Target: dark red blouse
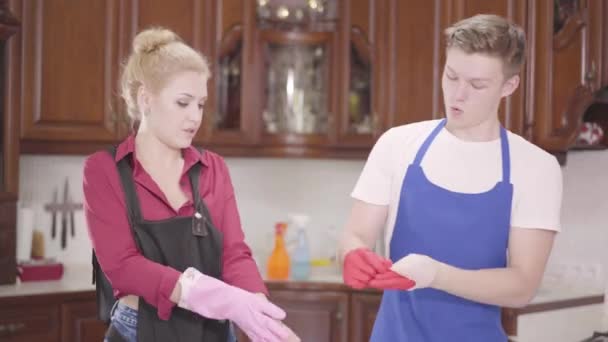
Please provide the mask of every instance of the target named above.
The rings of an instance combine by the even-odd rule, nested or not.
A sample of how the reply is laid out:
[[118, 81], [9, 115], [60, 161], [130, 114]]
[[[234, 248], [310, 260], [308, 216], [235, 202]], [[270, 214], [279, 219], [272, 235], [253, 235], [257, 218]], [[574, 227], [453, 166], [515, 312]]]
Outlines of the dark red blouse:
[[83, 182], [85, 211], [89, 234], [99, 262], [103, 270], [114, 289], [117, 298], [127, 295], [141, 296], [149, 303], [157, 307], [160, 319], [168, 319], [174, 304], [169, 300], [180, 274], [177, 270], [151, 261], [143, 257], [136, 248], [128, 223], [125, 200], [116, 164], [122, 157], [130, 157], [133, 163], [133, 175], [143, 217], [147, 220], [160, 220], [178, 216], [190, 216], [194, 214], [191, 187], [187, 172], [197, 161], [201, 161], [200, 193], [211, 214], [213, 223], [223, 234], [223, 280], [227, 283], [249, 291], [267, 293], [266, 289], [252, 256], [250, 248], [245, 243], [232, 184], [226, 164], [220, 156], [208, 151], [201, 154], [194, 146], [183, 150], [184, 165], [180, 180], [180, 186], [189, 199], [177, 212], [169, 203], [164, 194], [135, 157], [135, 136], [130, 136], [118, 146], [115, 159], [107, 151], [101, 151], [89, 156], [85, 162]]

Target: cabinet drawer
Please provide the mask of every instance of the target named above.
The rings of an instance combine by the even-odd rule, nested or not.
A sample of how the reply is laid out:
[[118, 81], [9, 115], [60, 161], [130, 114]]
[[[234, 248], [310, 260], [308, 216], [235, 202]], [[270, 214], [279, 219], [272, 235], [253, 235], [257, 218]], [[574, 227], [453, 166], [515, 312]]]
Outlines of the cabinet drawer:
[[49, 341], [57, 341], [59, 338], [59, 311], [58, 306], [54, 305], [44, 306], [45, 307], [24, 305], [24, 306], [5, 307], [0, 310], [0, 340], [9, 342], [34, 341], [40, 342]]

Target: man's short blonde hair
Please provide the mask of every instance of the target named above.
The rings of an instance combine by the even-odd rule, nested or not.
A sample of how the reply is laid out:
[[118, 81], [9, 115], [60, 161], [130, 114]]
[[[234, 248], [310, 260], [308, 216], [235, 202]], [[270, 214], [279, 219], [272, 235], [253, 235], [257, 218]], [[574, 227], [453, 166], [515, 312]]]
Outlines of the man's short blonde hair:
[[525, 49], [526, 43], [525, 34], [522, 28], [502, 17], [495, 15], [480, 14], [462, 20], [445, 29], [446, 45], [447, 49], [454, 48], [460, 49], [467, 53], [480, 53], [500, 58], [503, 62], [505, 77], [509, 78], [514, 75], [519, 74], [525, 59]]

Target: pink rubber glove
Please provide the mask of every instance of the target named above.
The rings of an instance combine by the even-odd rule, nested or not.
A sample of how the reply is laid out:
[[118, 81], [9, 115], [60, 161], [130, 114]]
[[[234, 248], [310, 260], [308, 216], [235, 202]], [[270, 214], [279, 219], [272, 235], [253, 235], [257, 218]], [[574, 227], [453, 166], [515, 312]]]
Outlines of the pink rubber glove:
[[380, 256], [374, 253], [368, 248], [357, 248], [347, 253], [344, 259], [343, 276], [344, 283], [356, 289], [361, 289], [366, 287], [371, 279], [375, 277], [378, 274], [387, 271], [391, 265], [391, 261]]
[[254, 342], [284, 342], [289, 336], [290, 332], [281, 321], [287, 316], [284, 311], [261, 296], [227, 284], [217, 279], [203, 274], [194, 268], [188, 268], [182, 275], [179, 280], [181, 288], [181, 296], [178, 306], [196, 313], [207, 318], [219, 320], [227, 319], [233, 322]]
[[391, 270], [386, 271], [377, 275], [369, 282], [369, 286], [373, 288], [384, 290], [390, 289], [391, 290], [408, 290], [413, 288], [416, 283], [412, 280], [397, 273]]

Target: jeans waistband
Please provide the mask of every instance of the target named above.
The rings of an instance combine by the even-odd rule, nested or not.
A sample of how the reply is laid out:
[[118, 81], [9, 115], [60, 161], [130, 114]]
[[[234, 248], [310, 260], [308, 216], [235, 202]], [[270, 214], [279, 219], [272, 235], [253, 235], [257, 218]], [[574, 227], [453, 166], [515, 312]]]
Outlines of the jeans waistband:
[[126, 305], [121, 303], [117, 301], [114, 306], [112, 316], [112, 320], [118, 320], [126, 325], [131, 328], [136, 328], [137, 326], [138, 311], [131, 308]]

